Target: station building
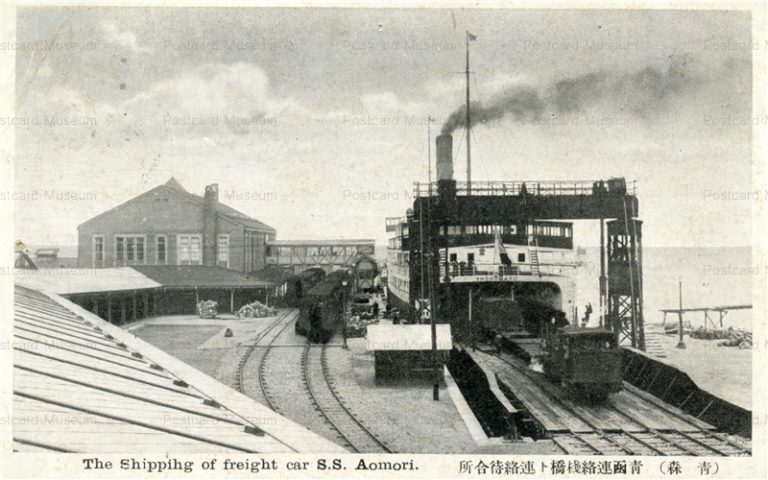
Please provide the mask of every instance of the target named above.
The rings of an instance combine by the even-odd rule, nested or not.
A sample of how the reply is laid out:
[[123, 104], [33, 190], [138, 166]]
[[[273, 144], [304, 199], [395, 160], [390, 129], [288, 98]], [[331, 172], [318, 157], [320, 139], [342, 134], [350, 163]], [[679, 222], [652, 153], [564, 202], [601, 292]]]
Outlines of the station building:
[[154, 265], [195, 265], [214, 266], [246, 273], [264, 269], [266, 262], [266, 243], [275, 239], [276, 229], [218, 201], [218, 184], [207, 185], [203, 197], [190, 193], [173, 177], [167, 182], [92, 218], [78, 226], [78, 268], [97, 268]]

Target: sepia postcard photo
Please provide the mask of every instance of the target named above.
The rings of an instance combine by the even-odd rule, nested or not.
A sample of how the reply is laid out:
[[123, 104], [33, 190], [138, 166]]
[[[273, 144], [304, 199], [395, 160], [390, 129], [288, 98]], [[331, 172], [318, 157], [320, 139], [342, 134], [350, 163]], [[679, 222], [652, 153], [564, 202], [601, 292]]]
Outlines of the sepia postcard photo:
[[8, 3], [0, 7], [2, 178], [0, 197], [3, 251], [0, 300], [2, 478], [696, 478], [766, 478], [766, 217], [765, 3], [540, 4], [487, 2], [180, 4], [157, 3]]

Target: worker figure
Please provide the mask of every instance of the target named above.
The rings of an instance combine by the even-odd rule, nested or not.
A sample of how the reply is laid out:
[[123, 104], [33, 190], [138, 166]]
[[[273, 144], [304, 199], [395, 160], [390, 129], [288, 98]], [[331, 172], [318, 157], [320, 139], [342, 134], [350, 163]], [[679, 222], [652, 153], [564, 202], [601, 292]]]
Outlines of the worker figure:
[[503, 349], [503, 337], [499, 334], [497, 334], [494, 338], [494, 345], [496, 346], [497, 354], [501, 354]]
[[592, 306], [590, 301], [585, 308], [585, 314], [582, 320], [582, 327], [586, 327], [589, 321], [590, 317], [593, 312]]

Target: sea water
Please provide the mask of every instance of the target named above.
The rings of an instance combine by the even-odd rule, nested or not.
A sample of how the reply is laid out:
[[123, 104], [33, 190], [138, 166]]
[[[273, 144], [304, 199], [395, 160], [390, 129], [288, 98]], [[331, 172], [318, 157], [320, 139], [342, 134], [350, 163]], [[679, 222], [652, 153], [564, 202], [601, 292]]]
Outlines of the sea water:
[[[752, 284], [766, 274], [767, 265], [757, 265], [753, 259], [751, 247], [724, 247], [712, 248], [690, 247], [643, 247], [642, 264], [644, 315], [646, 324], [661, 323], [664, 317], [660, 310], [678, 308], [678, 281], [682, 282], [683, 308], [692, 308], [752, 304]], [[577, 270], [577, 304], [579, 318], [583, 317], [586, 304], [591, 302], [595, 313], [591, 315], [590, 325], [596, 324], [599, 298], [599, 248], [587, 247], [585, 255], [577, 256], [583, 263]], [[723, 326], [751, 330], [754, 310], [731, 310], [724, 317]], [[704, 325], [704, 312], [685, 313], [684, 320], [690, 323], [693, 328]], [[677, 322], [677, 314], [667, 314], [667, 323]], [[718, 312], [710, 312], [709, 316], [717, 325], [719, 321]]]

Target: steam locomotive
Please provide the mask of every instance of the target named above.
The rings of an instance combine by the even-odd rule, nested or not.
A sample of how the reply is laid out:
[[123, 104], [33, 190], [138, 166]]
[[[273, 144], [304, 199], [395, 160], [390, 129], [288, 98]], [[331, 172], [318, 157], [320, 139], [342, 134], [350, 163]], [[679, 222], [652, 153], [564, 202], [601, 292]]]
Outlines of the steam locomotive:
[[300, 314], [295, 327], [296, 333], [306, 336], [311, 343], [326, 343], [333, 335], [343, 322], [346, 297], [349, 293], [350, 286], [349, 275], [344, 269], [327, 274], [324, 278], [303, 294], [300, 303]]
[[513, 300], [505, 298], [489, 297], [480, 299], [476, 313], [482, 329], [490, 336], [501, 335], [515, 352], [531, 361], [532, 365], [541, 364], [545, 375], [552, 382], [562, 385], [575, 397], [593, 402], [605, 400], [609, 395], [622, 390], [622, 355], [614, 332], [603, 328], [571, 326], [562, 311], [535, 300], [522, 297]]
[[290, 276], [286, 281], [287, 287], [283, 299], [283, 305], [287, 307], [299, 308], [305, 293], [312, 289], [316, 285], [324, 279], [326, 275], [325, 271], [319, 267], [313, 267], [305, 270], [298, 274]]

